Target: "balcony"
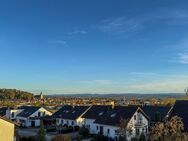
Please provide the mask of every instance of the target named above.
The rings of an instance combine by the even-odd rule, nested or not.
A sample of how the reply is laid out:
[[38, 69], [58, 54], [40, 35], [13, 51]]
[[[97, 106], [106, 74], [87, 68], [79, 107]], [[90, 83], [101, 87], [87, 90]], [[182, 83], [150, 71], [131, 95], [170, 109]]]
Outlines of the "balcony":
[[141, 121], [139, 121], [135, 123], [134, 126], [138, 128], [141, 128], [145, 126], [145, 124]]

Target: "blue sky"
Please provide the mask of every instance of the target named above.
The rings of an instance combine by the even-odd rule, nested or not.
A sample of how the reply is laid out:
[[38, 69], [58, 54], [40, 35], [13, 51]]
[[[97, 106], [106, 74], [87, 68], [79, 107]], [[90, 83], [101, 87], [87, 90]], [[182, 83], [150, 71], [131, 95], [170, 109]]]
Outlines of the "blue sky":
[[67, 0], [19, 0], [12, 1], [0, 1], [0, 87], [21, 89], [37, 93], [41, 91], [47, 94], [91, 93], [149, 93], [172, 92], [183, 92], [184, 88], [188, 86], [188, 10], [187, 6], [188, 2], [185, 0], [180, 1], [176, 0], [159, 0], [155, 1], [147, 0]]

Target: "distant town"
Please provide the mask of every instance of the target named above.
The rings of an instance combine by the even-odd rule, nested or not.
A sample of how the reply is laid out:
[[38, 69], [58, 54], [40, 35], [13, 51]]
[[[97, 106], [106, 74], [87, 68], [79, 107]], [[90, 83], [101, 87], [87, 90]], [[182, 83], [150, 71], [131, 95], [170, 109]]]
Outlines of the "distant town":
[[167, 139], [172, 140], [181, 138], [180, 141], [187, 141], [188, 137], [187, 135], [188, 127], [187, 120], [188, 122], [188, 89], [185, 90], [185, 94], [155, 94], [151, 95], [147, 94], [125, 94], [93, 95], [86, 94], [80, 95], [64, 95], [52, 96], [41, 93], [37, 94], [14, 89], [0, 89], [0, 122], [4, 122], [1, 126], [0, 130], [7, 130], [3, 135], [7, 140], [22, 141], [77, 141], [83, 140], [84, 141], [134, 141], [162, 141]]

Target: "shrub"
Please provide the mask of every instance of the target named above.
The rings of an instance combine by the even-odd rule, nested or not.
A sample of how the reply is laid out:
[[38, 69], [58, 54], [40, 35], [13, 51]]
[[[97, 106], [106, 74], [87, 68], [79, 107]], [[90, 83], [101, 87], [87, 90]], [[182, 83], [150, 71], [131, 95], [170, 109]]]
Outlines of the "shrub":
[[47, 127], [46, 132], [55, 132], [56, 131], [56, 127], [50, 127], [52, 128], [48, 128]]
[[71, 127], [62, 127], [64, 128], [60, 131], [62, 134], [69, 133], [73, 132], [73, 127], [69, 126]]
[[41, 120], [40, 128], [37, 135], [37, 141], [46, 141], [45, 134], [46, 134], [43, 123]]
[[89, 135], [89, 130], [85, 127], [84, 126], [80, 128], [79, 131], [79, 135], [83, 136], [84, 137], [90, 136]]
[[146, 136], [143, 134], [141, 134], [139, 140], [140, 141], [146, 141]]
[[119, 139], [119, 141], [127, 141], [126, 136], [120, 136]]
[[79, 126], [75, 126], [74, 129], [74, 131], [79, 131], [80, 127]]
[[59, 135], [55, 137], [50, 141], [71, 141], [71, 138], [68, 136], [63, 135]]
[[92, 141], [109, 141], [109, 138], [102, 135], [94, 135]]

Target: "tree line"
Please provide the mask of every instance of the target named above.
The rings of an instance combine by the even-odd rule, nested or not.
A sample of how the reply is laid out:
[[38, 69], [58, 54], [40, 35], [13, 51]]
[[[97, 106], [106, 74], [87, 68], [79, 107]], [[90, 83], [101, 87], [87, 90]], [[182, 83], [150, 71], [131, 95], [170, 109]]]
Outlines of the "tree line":
[[31, 100], [35, 97], [34, 96], [32, 93], [28, 92], [15, 89], [9, 89], [1, 88], [0, 91], [0, 100], [14, 100], [12, 99], [19, 100]]

